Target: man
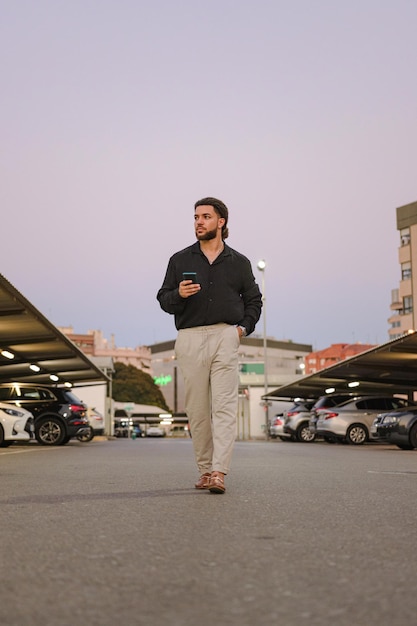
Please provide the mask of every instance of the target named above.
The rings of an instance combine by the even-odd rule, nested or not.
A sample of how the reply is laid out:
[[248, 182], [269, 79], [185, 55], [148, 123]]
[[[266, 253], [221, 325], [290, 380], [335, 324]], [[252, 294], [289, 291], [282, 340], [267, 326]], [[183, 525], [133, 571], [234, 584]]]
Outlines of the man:
[[[185, 408], [189, 421], [195, 456], [200, 476], [194, 487], [216, 493], [225, 493], [224, 476], [228, 473], [236, 434], [236, 423], [238, 408], [238, 350], [241, 337], [252, 333], [261, 314], [262, 298], [248, 259], [225, 244], [224, 240], [228, 237], [228, 210], [225, 204], [216, 198], [209, 197], [199, 200], [195, 205], [194, 223], [197, 242], [170, 257], [163, 285], [156, 296], [163, 310], [174, 315], [178, 334], [175, 346], [175, 352], [185, 383]], [[194, 274], [195, 278], [185, 275]]]

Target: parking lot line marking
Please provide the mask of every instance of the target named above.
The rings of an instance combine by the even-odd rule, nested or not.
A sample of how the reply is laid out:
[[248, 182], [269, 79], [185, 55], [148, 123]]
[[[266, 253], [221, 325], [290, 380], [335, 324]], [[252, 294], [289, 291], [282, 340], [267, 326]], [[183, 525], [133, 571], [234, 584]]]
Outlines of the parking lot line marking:
[[52, 448], [52, 445], [51, 448], [40, 446], [39, 447], [27, 448], [28, 449], [10, 450], [6, 451], [0, 450], [0, 456], [5, 455], [24, 453], [39, 450], [48, 450]]
[[417, 474], [417, 471], [382, 471], [368, 470], [368, 473], [380, 474], [399, 475], [410, 475]]

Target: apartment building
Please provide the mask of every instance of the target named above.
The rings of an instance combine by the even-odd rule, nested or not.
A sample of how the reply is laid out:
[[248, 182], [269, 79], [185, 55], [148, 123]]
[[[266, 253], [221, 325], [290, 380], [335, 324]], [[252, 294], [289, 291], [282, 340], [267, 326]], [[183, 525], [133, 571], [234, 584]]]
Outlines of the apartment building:
[[417, 323], [413, 304], [414, 298], [417, 293], [417, 202], [413, 202], [396, 209], [397, 228], [400, 236], [400, 244], [398, 254], [401, 273], [400, 283], [398, 288], [392, 290], [391, 295], [391, 303], [390, 308], [392, 313], [388, 320], [389, 326], [389, 335], [390, 339], [396, 339], [408, 331], [417, 329]]
[[86, 354], [90, 356], [111, 358], [115, 362], [131, 365], [152, 375], [151, 350], [146, 346], [137, 346], [134, 348], [116, 346], [113, 333], [110, 340], [106, 339], [100, 330], [89, 330], [86, 334], [76, 333], [71, 325], [66, 327], [58, 327], [60, 331], [70, 339]]
[[333, 365], [348, 358], [364, 352], [376, 346], [371, 344], [353, 343], [355, 344], [339, 343], [337, 344], [333, 344], [327, 348], [313, 352], [306, 356], [305, 361], [305, 374], [308, 375], [313, 374], [323, 369]]

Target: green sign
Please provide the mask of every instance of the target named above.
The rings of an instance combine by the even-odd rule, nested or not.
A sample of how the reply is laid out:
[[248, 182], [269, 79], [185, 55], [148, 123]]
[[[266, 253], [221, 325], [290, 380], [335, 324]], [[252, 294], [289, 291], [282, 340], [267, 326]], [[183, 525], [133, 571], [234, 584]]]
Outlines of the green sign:
[[155, 384], [159, 386], [164, 386], [172, 382], [172, 378], [171, 375], [166, 375], [164, 376], [157, 376], [153, 378]]

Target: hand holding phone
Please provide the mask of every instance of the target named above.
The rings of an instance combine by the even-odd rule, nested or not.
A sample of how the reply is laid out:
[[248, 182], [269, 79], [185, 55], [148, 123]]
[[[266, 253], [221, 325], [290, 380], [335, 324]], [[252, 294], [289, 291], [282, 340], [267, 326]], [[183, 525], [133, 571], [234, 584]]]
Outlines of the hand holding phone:
[[190, 280], [194, 283], [197, 283], [197, 273], [195, 272], [183, 272], [183, 280]]
[[[201, 287], [197, 280], [197, 272], [183, 272], [182, 277], [183, 275], [183, 279], [179, 286], [179, 293], [182, 298], [187, 298], [194, 295], [200, 291]], [[185, 285], [184, 281], [188, 281]]]

